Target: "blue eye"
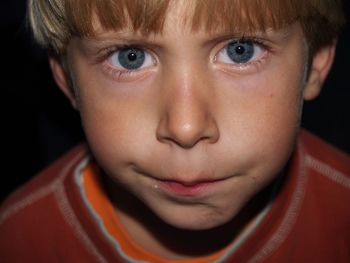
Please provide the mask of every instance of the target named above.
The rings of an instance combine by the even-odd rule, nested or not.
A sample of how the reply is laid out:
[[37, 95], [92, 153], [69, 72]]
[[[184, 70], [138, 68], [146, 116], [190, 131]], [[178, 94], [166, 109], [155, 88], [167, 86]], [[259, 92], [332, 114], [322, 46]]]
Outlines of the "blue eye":
[[218, 54], [216, 58], [217, 61], [222, 62], [228, 64], [234, 64], [243, 65], [253, 61], [258, 60], [262, 56], [264, 52], [264, 48], [260, 45], [251, 40], [235, 40], [228, 43]]
[[250, 61], [253, 58], [255, 50], [252, 41], [240, 42], [242, 41], [236, 41], [229, 43], [226, 48], [226, 51], [229, 58], [234, 62], [238, 64], [246, 63]]
[[139, 49], [133, 48], [126, 48], [128, 49], [123, 49], [119, 51], [118, 58], [120, 65], [127, 69], [136, 69], [140, 68], [143, 64], [145, 60], [145, 55], [144, 51]]
[[138, 48], [130, 47], [126, 48], [124, 48], [118, 51], [113, 53], [109, 59], [110, 64], [115, 67], [127, 70], [136, 70], [148, 67], [154, 64], [154, 63], [150, 54], [142, 49]]

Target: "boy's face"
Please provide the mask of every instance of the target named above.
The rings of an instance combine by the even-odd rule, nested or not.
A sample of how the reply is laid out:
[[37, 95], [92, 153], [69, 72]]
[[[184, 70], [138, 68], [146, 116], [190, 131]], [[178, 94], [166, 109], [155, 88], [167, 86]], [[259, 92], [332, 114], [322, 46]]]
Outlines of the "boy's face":
[[[61, 85], [81, 113], [83, 125], [91, 148], [99, 163], [109, 176], [120, 183], [140, 199], [163, 220], [177, 227], [191, 229], [206, 229], [220, 225], [233, 218], [246, 203], [281, 172], [293, 149], [299, 125], [303, 96], [308, 90], [308, 85], [304, 90], [305, 78], [306, 47], [302, 30], [297, 23], [277, 31], [268, 30], [264, 33], [249, 34], [245, 32], [223, 32], [219, 30], [209, 34], [204, 30], [193, 33], [183, 24], [185, 10], [180, 7], [173, 7], [167, 18], [163, 34], [152, 34], [147, 37], [127, 29], [120, 32], [106, 32], [101, 30], [95, 39], [73, 39], [68, 47], [68, 58], [74, 77], [76, 92], [74, 97], [62, 81]], [[52, 64], [54, 75], [58, 65]]]

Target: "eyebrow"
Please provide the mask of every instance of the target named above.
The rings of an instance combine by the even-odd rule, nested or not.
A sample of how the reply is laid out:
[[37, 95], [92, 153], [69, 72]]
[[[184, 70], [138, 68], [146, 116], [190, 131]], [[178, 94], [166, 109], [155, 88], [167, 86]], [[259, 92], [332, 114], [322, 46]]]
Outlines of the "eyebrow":
[[[99, 50], [112, 46], [119, 45], [135, 45], [148, 46], [161, 47], [159, 37], [162, 37], [162, 33], [157, 33], [143, 34], [128, 27], [127, 29], [115, 31], [110, 31], [96, 34], [96, 36], [79, 38], [80, 46], [87, 54], [95, 53]], [[282, 40], [286, 40], [291, 35], [293, 24], [277, 30], [269, 28], [264, 31], [247, 32], [245, 31], [236, 31], [218, 30], [214, 33], [204, 32], [203, 41], [208, 42], [213, 42], [222, 39], [248, 38], [252, 37], [263, 38], [273, 38]]]
[[120, 46], [126, 45], [126, 46], [130, 45], [149, 46], [159, 47], [161, 45], [155, 41], [148, 37], [142, 36], [138, 36], [134, 34], [127, 35], [123, 34], [114, 34], [107, 37], [87, 38], [81, 38], [78, 45], [86, 54], [92, 54], [99, 53], [99, 51], [106, 49], [110, 47], [121, 45]]

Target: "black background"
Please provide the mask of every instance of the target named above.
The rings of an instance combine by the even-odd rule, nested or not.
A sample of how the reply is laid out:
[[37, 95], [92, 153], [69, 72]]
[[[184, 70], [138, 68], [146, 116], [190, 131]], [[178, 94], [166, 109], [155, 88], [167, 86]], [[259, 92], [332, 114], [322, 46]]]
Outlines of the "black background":
[[[74, 145], [83, 140], [83, 136], [80, 126], [79, 116], [71, 107], [54, 83], [48, 68], [46, 54], [31, 41], [25, 25], [25, 0], [1, 0], [0, 5], [0, 55], [2, 66], [0, 70], [1, 86], [1, 124], [2, 136], [1, 151], [2, 167], [0, 195], [0, 200], [11, 191], [23, 183], [40, 170]], [[338, 51], [333, 68], [320, 97], [314, 101], [305, 103], [303, 126], [346, 152], [350, 153], [350, 50], [350, 28], [348, 24], [339, 39]], [[349, 19], [349, 1], [345, 0], [345, 9]]]

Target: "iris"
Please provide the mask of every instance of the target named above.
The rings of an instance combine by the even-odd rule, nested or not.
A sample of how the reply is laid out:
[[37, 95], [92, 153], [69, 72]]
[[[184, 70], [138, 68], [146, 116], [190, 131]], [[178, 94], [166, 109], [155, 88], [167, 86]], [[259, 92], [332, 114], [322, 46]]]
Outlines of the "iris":
[[249, 62], [253, 57], [254, 55], [254, 43], [251, 41], [234, 41], [230, 43], [229, 43], [226, 49], [227, 53], [227, 54], [232, 61], [238, 64], [241, 64]]
[[118, 56], [118, 60], [121, 66], [125, 68], [125, 69], [132, 70], [138, 69], [142, 66], [145, 61], [145, 53], [143, 50], [136, 48], [127, 48], [120, 50]]

